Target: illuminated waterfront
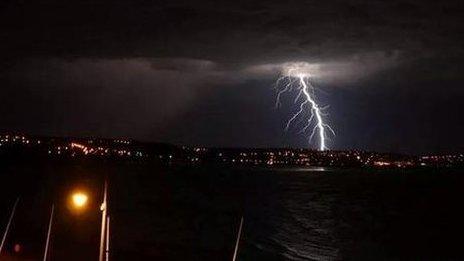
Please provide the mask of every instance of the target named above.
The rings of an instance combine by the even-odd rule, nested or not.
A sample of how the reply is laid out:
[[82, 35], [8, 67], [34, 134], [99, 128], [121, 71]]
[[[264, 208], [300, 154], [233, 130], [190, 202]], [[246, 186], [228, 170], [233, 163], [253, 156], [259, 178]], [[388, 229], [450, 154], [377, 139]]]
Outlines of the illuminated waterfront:
[[[52, 159], [39, 161], [1, 162], [0, 209], [9, 209], [19, 192], [21, 199], [12, 229], [7, 241], [5, 254], [27, 258], [41, 256], [50, 203], [56, 201], [56, 217], [51, 244], [51, 260], [88, 260], [97, 258], [100, 222], [100, 202], [103, 177], [109, 172], [110, 196], [109, 210], [112, 216], [112, 259], [117, 260], [222, 260], [230, 258], [234, 246], [236, 229], [242, 215], [245, 219], [242, 243], [238, 260], [339, 259], [371, 260], [375, 257], [395, 258], [424, 257], [460, 257], [461, 253], [457, 245], [464, 228], [464, 211], [459, 201], [464, 178], [458, 171], [406, 169], [349, 169], [319, 168], [265, 168], [197, 166], [161, 166], [133, 161], [111, 161], [107, 162], [74, 158], [65, 161]], [[68, 209], [69, 192], [76, 188], [85, 188], [89, 197], [85, 211], [76, 214]], [[22, 250], [17, 253], [13, 250], [18, 243]], [[2, 215], [0, 220], [4, 225], [7, 215]], [[83, 202], [83, 197], [79, 196], [77, 202]]]

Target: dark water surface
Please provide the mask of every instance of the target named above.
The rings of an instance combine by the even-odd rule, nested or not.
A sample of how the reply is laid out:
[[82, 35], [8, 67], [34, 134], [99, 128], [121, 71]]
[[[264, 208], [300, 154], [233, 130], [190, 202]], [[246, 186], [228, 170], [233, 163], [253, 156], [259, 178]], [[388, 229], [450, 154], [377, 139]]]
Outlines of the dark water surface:
[[[112, 260], [231, 260], [235, 238], [241, 215], [245, 220], [243, 234], [238, 260], [464, 260], [463, 244], [464, 220], [463, 192], [464, 176], [458, 171], [399, 171], [296, 169], [280, 169], [180, 168], [162, 168], [144, 164], [99, 164], [84, 162], [8, 163], [3, 162], [0, 166], [0, 222], [2, 233], [16, 195], [22, 195], [4, 252], [15, 260], [41, 260], [45, 239], [50, 206], [54, 201], [56, 209], [50, 260], [96, 260], [98, 255], [101, 190], [104, 176], [108, 174], [110, 183], [111, 242]], [[68, 192], [77, 187], [88, 190], [91, 200], [87, 210], [81, 213], [74, 213], [67, 208]], [[13, 251], [15, 243], [22, 246], [18, 254]]]

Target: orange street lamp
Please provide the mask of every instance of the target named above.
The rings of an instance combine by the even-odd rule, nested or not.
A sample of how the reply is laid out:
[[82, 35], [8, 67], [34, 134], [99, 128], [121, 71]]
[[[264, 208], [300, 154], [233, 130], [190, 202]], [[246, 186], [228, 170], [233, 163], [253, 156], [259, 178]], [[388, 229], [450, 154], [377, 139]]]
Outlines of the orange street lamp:
[[81, 209], [85, 207], [88, 201], [88, 195], [83, 192], [76, 192], [71, 195], [72, 206], [76, 209]]

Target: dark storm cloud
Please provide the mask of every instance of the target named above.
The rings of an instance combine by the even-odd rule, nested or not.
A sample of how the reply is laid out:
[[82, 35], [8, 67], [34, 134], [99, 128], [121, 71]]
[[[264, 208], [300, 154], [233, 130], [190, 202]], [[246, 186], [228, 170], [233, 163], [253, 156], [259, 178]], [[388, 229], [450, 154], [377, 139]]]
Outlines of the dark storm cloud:
[[[76, 131], [83, 135], [97, 134], [101, 136], [114, 136], [113, 131], [121, 135], [146, 137], [163, 129], [174, 118], [180, 113], [190, 107], [195, 100], [208, 92], [208, 88], [200, 88], [200, 85], [212, 84], [218, 76], [214, 75], [214, 70], [202, 73], [204, 66], [208, 67], [210, 62], [202, 61], [184, 60], [177, 66], [175, 61], [161, 62], [157, 59], [90, 59], [80, 58], [69, 61], [57, 58], [50, 59], [30, 59], [11, 69], [7, 77], [11, 82], [11, 86], [4, 91], [20, 95], [9, 102], [10, 112], [20, 118], [30, 118], [31, 114], [45, 122], [50, 122], [50, 128], [61, 135], [68, 135]], [[58, 128], [53, 128], [53, 120], [47, 116], [56, 115], [60, 123]], [[25, 105], [21, 97], [32, 98], [31, 104], [26, 104], [26, 109], [14, 104]], [[35, 111], [31, 111], [29, 106], [40, 105]], [[138, 127], [135, 129], [127, 129], [130, 125]], [[68, 127], [78, 124], [78, 128]]]
[[458, 33], [462, 27], [463, 5], [461, 1], [337, 1], [201, 1], [38, 1], [32, 2], [10, 1], [3, 10], [2, 23], [7, 30], [2, 30], [3, 45], [16, 55], [34, 55], [76, 57], [181, 57], [238, 63], [284, 62], [290, 59], [323, 59], [367, 52], [394, 52], [400, 50], [411, 56], [422, 56], [440, 52], [445, 42], [449, 53], [463, 52]]
[[[300, 61], [318, 64], [323, 63], [326, 68], [334, 64], [327, 71], [340, 70], [340, 64], [345, 64], [343, 75], [358, 56], [357, 67], [383, 67], [378, 64], [391, 64], [394, 57], [396, 63], [425, 59], [445, 59], [464, 55], [459, 32], [462, 28], [464, 7], [461, 1], [428, 2], [402, 1], [203, 1], [39, 1], [35, 2], [13, 1], [4, 4], [1, 21], [6, 30], [2, 30], [3, 68], [7, 68], [19, 58], [30, 57], [52, 57], [65, 59], [86, 58], [117, 59], [126, 58], [158, 59], [154, 67], [179, 70], [197, 68], [199, 73], [220, 68], [228, 70], [242, 70], [246, 67]], [[425, 66], [434, 66], [432, 61]]]
[[[464, 64], [464, 46], [461, 34], [464, 22], [464, 4], [460, 1], [375, 1], [350, 0], [346, 1], [54, 1], [11, 1], [1, 2], [0, 79], [5, 102], [1, 106], [3, 129], [67, 135], [131, 136], [136, 138], [216, 145], [266, 146], [262, 133], [275, 133], [282, 128], [283, 119], [277, 116], [273, 122], [269, 115], [288, 112], [271, 110], [274, 99], [270, 86], [287, 62], [303, 61], [311, 64], [317, 85], [331, 93], [326, 98], [332, 105], [330, 120], [339, 134], [334, 144], [340, 148], [352, 147], [414, 151], [457, 146], [450, 142], [442, 145], [439, 139], [443, 131], [434, 129], [433, 119], [441, 117], [449, 121], [456, 131], [462, 129], [462, 119], [455, 115], [424, 106], [424, 100], [440, 97], [437, 108], [445, 108], [447, 104], [456, 107], [464, 92], [460, 87], [464, 80], [460, 69]], [[268, 137], [268, 146], [306, 145], [302, 136], [289, 139]], [[418, 125], [430, 128], [430, 147], [420, 145], [426, 134], [407, 144], [403, 141], [416, 137], [413, 131]], [[231, 124], [254, 126], [248, 139], [233, 138], [241, 127], [229, 128]], [[395, 136], [396, 129], [388, 120], [407, 127], [411, 133], [406, 137]], [[367, 130], [370, 141], [363, 144], [355, 137]], [[408, 107], [414, 108], [406, 119], [400, 111]], [[183, 127], [186, 119], [199, 119], [191, 123], [192, 129]], [[384, 146], [377, 143], [385, 136], [392, 135]], [[214, 128], [222, 135], [204, 135]], [[377, 109], [376, 104], [383, 104], [390, 113]], [[447, 101], [440, 91], [452, 93]], [[420, 91], [421, 102], [414, 100]], [[238, 121], [237, 114], [245, 118]], [[216, 112], [222, 117], [213, 117]]]

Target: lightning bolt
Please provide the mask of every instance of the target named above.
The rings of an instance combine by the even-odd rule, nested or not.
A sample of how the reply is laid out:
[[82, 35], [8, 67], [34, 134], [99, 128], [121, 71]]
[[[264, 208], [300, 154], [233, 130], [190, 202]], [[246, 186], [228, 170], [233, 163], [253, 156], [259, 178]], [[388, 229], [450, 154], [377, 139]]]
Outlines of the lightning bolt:
[[[286, 67], [282, 76], [276, 81], [276, 91], [277, 89], [276, 105], [277, 109], [281, 104], [281, 96], [285, 93], [297, 90], [298, 93], [294, 100], [294, 104], [300, 101], [299, 105], [299, 109], [287, 122], [285, 126], [285, 131], [288, 131], [293, 122], [298, 119], [306, 117], [306, 125], [301, 129], [300, 133], [306, 133], [308, 129], [312, 126], [312, 130], [309, 136], [309, 143], [317, 134], [319, 141], [319, 150], [323, 151], [327, 149], [326, 142], [328, 138], [327, 133], [328, 132], [335, 136], [335, 133], [331, 127], [323, 121], [325, 115], [324, 110], [328, 107], [320, 107], [315, 100], [315, 89], [310, 82], [311, 76], [307, 69], [308, 65], [305, 63], [297, 63], [295, 64], [291, 64]], [[305, 111], [309, 111], [309, 118], [306, 116]]]

